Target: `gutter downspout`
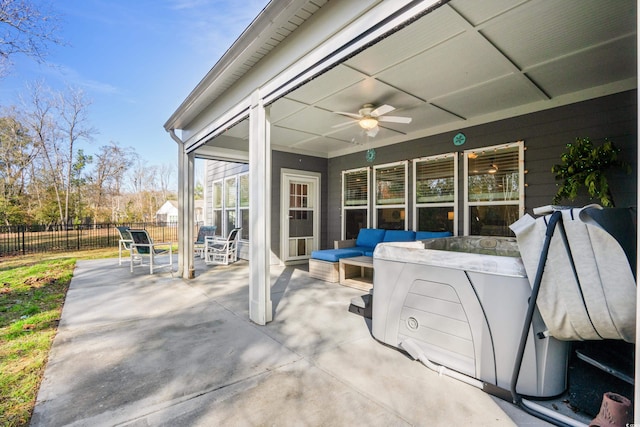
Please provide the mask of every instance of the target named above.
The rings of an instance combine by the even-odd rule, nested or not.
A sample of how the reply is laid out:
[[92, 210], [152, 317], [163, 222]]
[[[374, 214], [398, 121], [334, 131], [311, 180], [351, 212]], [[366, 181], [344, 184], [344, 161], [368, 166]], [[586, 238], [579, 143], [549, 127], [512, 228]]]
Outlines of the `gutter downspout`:
[[178, 208], [179, 212], [178, 221], [178, 275], [186, 279], [193, 279], [195, 276], [193, 241], [194, 243], [193, 234], [194, 225], [193, 210], [193, 176], [194, 170], [193, 157], [185, 152], [185, 143], [175, 134], [175, 128], [167, 129], [172, 139], [178, 144]]

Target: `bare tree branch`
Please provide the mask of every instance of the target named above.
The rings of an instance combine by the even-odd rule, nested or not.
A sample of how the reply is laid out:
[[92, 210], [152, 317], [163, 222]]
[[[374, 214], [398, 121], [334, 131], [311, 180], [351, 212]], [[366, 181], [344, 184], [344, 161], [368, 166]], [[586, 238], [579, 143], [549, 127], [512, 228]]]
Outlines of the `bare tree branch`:
[[43, 3], [36, 5], [30, 0], [0, 0], [0, 77], [6, 76], [12, 65], [11, 58], [15, 55], [25, 55], [34, 59], [39, 62], [44, 62], [50, 44], [63, 44], [62, 40], [57, 35], [59, 28], [59, 18]]

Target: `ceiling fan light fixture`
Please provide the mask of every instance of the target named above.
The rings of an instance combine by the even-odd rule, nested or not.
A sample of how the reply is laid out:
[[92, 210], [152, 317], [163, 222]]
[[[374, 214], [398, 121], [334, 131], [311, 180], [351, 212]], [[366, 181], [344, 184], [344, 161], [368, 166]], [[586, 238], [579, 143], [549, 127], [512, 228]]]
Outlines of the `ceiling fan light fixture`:
[[360, 126], [361, 127], [366, 130], [370, 130], [374, 128], [378, 125], [378, 120], [372, 117], [365, 117], [361, 119], [358, 122]]

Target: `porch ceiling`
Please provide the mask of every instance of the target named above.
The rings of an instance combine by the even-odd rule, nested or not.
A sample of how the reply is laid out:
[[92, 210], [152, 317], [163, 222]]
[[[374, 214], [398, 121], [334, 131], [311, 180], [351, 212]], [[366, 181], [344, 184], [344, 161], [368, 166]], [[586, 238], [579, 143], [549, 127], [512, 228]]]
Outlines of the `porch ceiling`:
[[[475, 0], [454, 0], [441, 7], [276, 101], [271, 108], [272, 127], [271, 140], [273, 149], [330, 157], [363, 150], [352, 141], [366, 140], [357, 124], [334, 127], [350, 121], [332, 111], [357, 112], [365, 103], [393, 105], [397, 109], [389, 114], [412, 117], [411, 124], [384, 123], [377, 136], [368, 140], [375, 147], [452, 130], [631, 89], [637, 88], [636, 1], [568, 0], [561, 1], [533, 0], [526, 1], [498, 0], [479, 2]], [[248, 123], [243, 122], [225, 133], [225, 137], [248, 140]]]

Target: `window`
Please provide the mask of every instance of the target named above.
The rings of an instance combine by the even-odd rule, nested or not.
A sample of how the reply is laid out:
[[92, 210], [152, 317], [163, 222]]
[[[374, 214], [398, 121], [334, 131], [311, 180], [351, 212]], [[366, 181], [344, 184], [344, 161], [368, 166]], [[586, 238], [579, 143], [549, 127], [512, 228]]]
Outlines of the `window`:
[[222, 206], [222, 180], [213, 182], [212, 191], [213, 225], [217, 226], [216, 231], [216, 235], [222, 235]]
[[374, 167], [375, 197], [374, 223], [376, 228], [403, 230], [406, 229], [406, 220], [407, 182], [407, 161], [377, 166]]
[[247, 173], [239, 176], [239, 209], [240, 221], [239, 226], [242, 227], [241, 234], [240, 238], [244, 240], [249, 240], [249, 223], [249, 174]]
[[465, 165], [465, 235], [481, 235], [512, 236], [509, 226], [524, 214], [524, 141], [501, 145], [475, 150], [464, 151]]
[[456, 211], [457, 189], [457, 157], [455, 153], [441, 155], [413, 160], [414, 183], [413, 187], [414, 191], [414, 230], [419, 231], [449, 231], [456, 235], [457, 231]]
[[224, 192], [225, 196], [224, 205], [224, 235], [227, 235], [232, 229], [236, 227], [237, 221], [236, 215], [237, 215], [236, 209], [237, 205], [237, 177], [225, 178], [224, 187]]
[[369, 180], [370, 168], [362, 168], [342, 172], [342, 216], [343, 220], [342, 227], [342, 234], [344, 239], [355, 239], [358, 233], [361, 228], [367, 228], [369, 224]]

